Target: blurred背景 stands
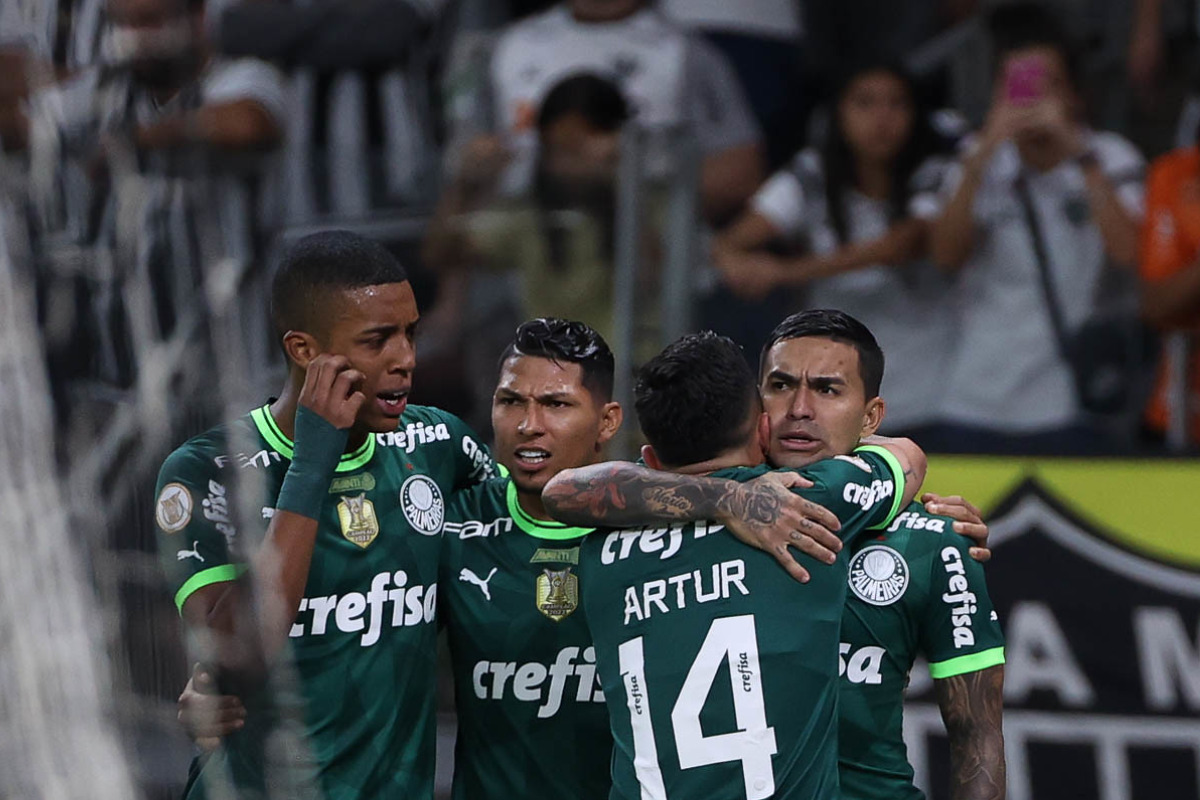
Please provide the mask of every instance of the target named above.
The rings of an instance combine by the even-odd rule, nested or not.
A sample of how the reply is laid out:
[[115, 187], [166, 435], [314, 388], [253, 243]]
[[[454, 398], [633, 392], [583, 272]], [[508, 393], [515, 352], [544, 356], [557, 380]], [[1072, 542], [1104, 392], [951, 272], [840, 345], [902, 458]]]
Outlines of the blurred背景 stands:
[[[540, 142], [531, 190], [519, 198], [490, 191], [471, 168], [472, 153], [465, 154], [464, 170], [446, 187], [422, 248], [425, 264], [438, 273], [441, 283], [437, 304], [425, 315], [426, 334], [439, 345], [456, 347], [470, 341], [466, 371], [478, 377], [472, 388], [477, 402], [491, 395], [492, 368], [508, 333], [523, 319], [549, 315], [585, 321], [611, 339], [613, 335], [615, 219], [617, 165], [621, 130], [629, 118], [630, 109], [616, 84], [597, 75], [582, 72], [565, 78], [551, 88], [538, 110], [535, 125]], [[642, 281], [653, 281], [659, 249], [652, 238], [659, 226], [650, 224], [644, 231]], [[652, 191], [649, 218], [661, 216]], [[642, 307], [638, 317], [646, 324], [651, 305]]]
[[707, 219], [718, 221], [734, 213], [755, 190], [762, 177], [761, 136], [730, 66], [709, 44], [670, 23], [642, 0], [567, 0], [546, 11], [506, 26], [496, 39], [472, 103], [470, 123], [491, 140], [493, 171], [501, 174], [501, 189], [509, 194], [527, 190], [536, 158], [536, 112], [549, 89], [563, 78], [578, 72], [592, 72], [615, 82], [633, 108], [638, 126], [662, 132], [687, 126], [698, 139], [701, 156], [701, 204]]
[[[42, 281], [80, 283], [79, 295], [88, 301], [69, 320], [71, 332], [61, 344], [62, 358], [87, 378], [122, 387], [132, 384], [149, 339], [168, 337], [213, 268], [233, 262], [246, 266], [262, 257], [272, 221], [268, 201], [275, 162], [269, 156], [284, 139], [287, 102], [282, 77], [273, 66], [255, 59], [226, 59], [214, 55], [206, 35], [204, 3], [191, 0], [108, 0], [99, 62], [32, 93], [15, 114], [6, 115], [5, 143], [25, 149], [29, 165], [29, 187], [38, 235]], [[65, 242], [84, 249], [83, 267], [60, 267], [54, 256]], [[58, 340], [51, 339], [49, 348], [53, 358]]]
[[737, 2], [722, 0], [659, 0], [656, 7], [666, 17], [687, 29], [700, 34], [723, 54], [733, 68], [762, 131], [768, 167], [772, 170], [782, 165], [802, 145], [808, 112], [811, 108], [814, 92], [806, 83], [805, 42], [801, 4], [790, 0], [741, 0]]
[[433, 110], [433, 64], [446, 38], [446, 0], [319, 0], [296, 3], [279, 0], [225, 0], [216, 26], [218, 47], [229, 55], [257, 57], [273, 61], [288, 70], [294, 104], [290, 114], [287, 159], [287, 207], [289, 220], [299, 223], [327, 213], [347, 220], [377, 211], [431, 204], [437, 162]]

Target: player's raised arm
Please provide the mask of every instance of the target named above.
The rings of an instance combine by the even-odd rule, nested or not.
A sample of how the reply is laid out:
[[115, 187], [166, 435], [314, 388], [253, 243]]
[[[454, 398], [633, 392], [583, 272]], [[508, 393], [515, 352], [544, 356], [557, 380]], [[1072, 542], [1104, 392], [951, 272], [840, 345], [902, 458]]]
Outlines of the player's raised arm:
[[342, 356], [320, 355], [309, 364], [295, 420], [295, 450], [262, 545], [249, 561], [254, 575], [254, 609], [250, 609], [250, 594], [242, 583], [232, 580], [211, 583], [187, 595], [179, 611], [190, 626], [208, 629], [216, 634], [214, 655], [223, 675], [231, 676], [235, 682], [257, 681], [265, 664], [285, 643], [307, 583], [321, 505], [364, 397], [357, 387], [363, 376]]

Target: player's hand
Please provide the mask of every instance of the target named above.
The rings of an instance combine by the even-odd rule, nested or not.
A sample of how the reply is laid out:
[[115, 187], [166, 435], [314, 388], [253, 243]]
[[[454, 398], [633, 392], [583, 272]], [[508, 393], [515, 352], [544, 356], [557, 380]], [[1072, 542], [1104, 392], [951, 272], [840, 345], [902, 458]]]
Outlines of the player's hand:
[[843, 544], [835, 532], [841, 528], [837, 516], [822, 506], [791, 492], [792, 487], [805, 488], [814, 485], [811, 481], [793, 472], [772, 472], [746, 483], [738, 484], [731, 494], [726, 511], [722, 514], [721, 521], [740, 541], [772, 555], [794, 579], [802, 583], [809, 582], [810, 573], [795, 560], [788, 548], [794, 547], [820, 561], [832, 564]]
[[203, 751], [212, 751], [220, 745], [221, 738], [244, 727], [246, 712], [240, 699], [234, 696], [217, 696], [215, 682], [212, 673], [199, 664], [195, 664], [192, 675], [177, 702], [178, 718], [187, 733]]
[[988, 561], [993, 553], [987, 546], [989, 530], [979, 509], [961, 496], [944, 496], [926, 492], [921, 498], [926, 510], [930, 513], [951, 517], [955, 521], [953, 525], [954, 531], [974, 541], [975, 545], [969, 548], [969, 556], [982, 563]]
[[366, 397], [360, 389], [365, 378], [364, 374], [352, 367], [349, 360], [342, 355], [320, 354], [309, 363], [298, 403], [316, 413], [338, 429], [352, 428]]

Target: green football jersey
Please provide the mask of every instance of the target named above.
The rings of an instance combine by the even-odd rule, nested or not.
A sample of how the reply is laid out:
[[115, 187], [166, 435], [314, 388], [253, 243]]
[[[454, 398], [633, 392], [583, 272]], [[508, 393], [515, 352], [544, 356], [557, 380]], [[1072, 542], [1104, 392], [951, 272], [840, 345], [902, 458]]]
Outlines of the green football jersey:
[[[201, 765], [186, 797], [206, 797], [204, 774], [215, 770], [234, 782], [241, 797], [259, 797], [266, 782], [276, 785], [280, 778], [273, 765], [283, 762], [300, 786], [287, 796], [316, 796], [328, 800], [433, 796], [437, 577], [446, 496], [491, 475], [495, 467], [488, 452], [458, 418], [434, 408], [409, 406], [394, 432], [369, 436], [361, 447], [341, 458], [323, 506], [306, 588], [289, 635], [294, 693], [262, 691], [244, 699], [248, 712], [246, 728], [229, 736], [221, 748]], [[169, 456], [159, 474], [156, 509], [159, 549], [179, 609], [198, 588], [239, 577], [264, 534], [294, 450], [265, 407], [189, 440]], [[299, 720], [301, 747], [280, 746], [280, 719]]]
[[[714, 522], [669, 527], [596, 532], [582, 546], [579, 580], [614, 734], [613, 798], [683, 800], [687, 798], [833, 800], [838, 797], [837, 748], [837, 649], [846, 593], [847, 548], [832, 568], [803, 557], [813, 576], [808, 585], [794, 581], [771, 556], [740, 543]], [[823, 461], [800, 471], [816, 485], [798, 492], [831, 510], [842, 521], [841, 537], [853, 543], [869, 529], [886, 526], [898, 509], [904, 489], [903, 471], [887, 452], [870, 447], [851, 456]], [[768, 468], [719, 470], [714, 476], [746, 481], [764, 474]]]
[[884, 797], [897, 800], [920, 800], [924, 795], [915, 788], [903, 738], [903, 702], [909, 674], [918, 653], [928, 658], [931, 677], [943, 679], [1004, 663], [1004, 639], [984, 581], [984, 567], [969, 556], [970, 541], [953, 531], [951, 518], [928, 514], [920, 503], [913, 502], [878, 537], [860, 543], [850, 559], [849, 592], [843, 618], [839, 670], [841, 674], [840, 698], [839, 765], [843, 799], [868, 800]]
[[507, 478], [498, 478], [457, 494], [449, 503], [444, 533], [440, 600], [452, 655], [458, 720], [453, 789], [455, 800], [504, 800], [539, 797], [601, 800], [609, 795], [612, 742], [604, 699], [596, 673], [594, 648], [584, 616], [579, 610], [579, 548], [589, 530], [531, 519], [518, 504], [515, 485]]

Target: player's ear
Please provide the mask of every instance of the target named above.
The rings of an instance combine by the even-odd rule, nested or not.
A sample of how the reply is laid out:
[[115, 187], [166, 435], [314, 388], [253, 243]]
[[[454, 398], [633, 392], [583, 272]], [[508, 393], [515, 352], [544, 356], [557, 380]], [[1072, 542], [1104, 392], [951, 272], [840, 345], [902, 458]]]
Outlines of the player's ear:
[[306, 370], [308, 366], [315, 357], [321, 353], [321, 349], [315, 338], [310, 334], [290, 329], [283, 337], [283, 346], [289, 360], [302, 370]]
[[859, 439], [874, 435], [880, 426], [885, 416], [886, 408], [885, 402], [881, 397], [877, 396], [868, 401], [863, 419], [863, 427]]
[[641, 453], [642, 459], [650, 469], [662, 471], [664, 466], [651, 445], [647, 444], [641, 447]]
[[770, 439], [770, 425], [768, 413], [763, 412], [759, 417], [757, 429], [757, 433], [760, 446], [764, 455], [769, 455]]
[[596, 451], [599, 452], [617, 433], [623, 421], [623, 410], [619, 403], [614, 401], [606, 403], [602, 410], [598, 435], [596, 445]]

